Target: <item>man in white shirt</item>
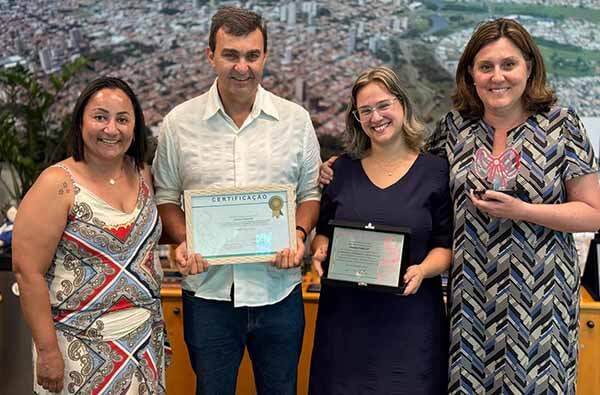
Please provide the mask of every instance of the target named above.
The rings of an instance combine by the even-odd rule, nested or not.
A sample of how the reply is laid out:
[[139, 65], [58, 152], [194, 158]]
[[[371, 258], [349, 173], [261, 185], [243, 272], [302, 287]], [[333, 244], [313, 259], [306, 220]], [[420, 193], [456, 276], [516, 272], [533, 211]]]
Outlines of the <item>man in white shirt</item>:
[[[218, 9], [212, 20], [207, 57], [218, 77], [208, 92], [175, 107], [164, 119], [153, 166], [157, 202], [165, 233], [177, 243], [176, 262], [179, 270], [186, 276], [183, 282], [184, 334], [190, 357], [197, 379], [197, 394], [234, 394], [238, 369], [246, 345], [252, 361], [258, 394], [296, 394], [297, 365], [301, 350], [304, 322], [300, 268], [306, 235], [316, 224], [319, 206], [318, 171], [320, 163], [319, 147], [309, 115], [302, 107], [274, 95], [261, 87], [260, 82], [267, 56], [267, 33], [262, 18], [253, 12], [232, 7]], [[187, 254], [185, 217], [180, 205], [183, 190], [210, 186], [221, 187], [243, 187], [270, 183], [290, 183], [296, 187], [297, 251], [286, 249], [278, 253], [276, 259], [266, 263], [210, 266], [200, 254]]]

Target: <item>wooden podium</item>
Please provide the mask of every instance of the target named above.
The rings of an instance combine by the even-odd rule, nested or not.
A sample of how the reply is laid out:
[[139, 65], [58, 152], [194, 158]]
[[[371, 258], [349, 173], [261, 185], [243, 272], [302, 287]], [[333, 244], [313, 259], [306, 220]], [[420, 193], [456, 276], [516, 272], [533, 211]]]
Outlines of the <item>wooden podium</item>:
[[594, 300], [586, 289], [582, 286], [581, 291], [580, 318], [579, 359], [577, 383], [577, 395], [594, 395], [599, 393], [600, 385], [600, 302]]

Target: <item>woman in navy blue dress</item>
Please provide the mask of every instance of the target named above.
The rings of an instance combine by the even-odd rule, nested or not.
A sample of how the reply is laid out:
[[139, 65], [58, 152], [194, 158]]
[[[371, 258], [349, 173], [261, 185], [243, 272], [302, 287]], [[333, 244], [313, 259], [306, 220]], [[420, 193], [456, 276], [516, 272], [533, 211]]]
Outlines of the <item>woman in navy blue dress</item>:
[[424, 137], [422, 124], [417, 121], [410, 102], [401, 88], [397, 75], [388, 68], [381, 67], [364, 72], [355, 82], [347, 115], [347, 152], [334, 163], [335, 178], [323, 191], [317, 235], [312, 245], [316, 270], [322, 274], [321, 263], [325, 257], [332, 230], [327, 224], [330, 219], [368, 222], [410, 228], [412, 234], [408, 267], [404, 278], [406, 285], [403, 295], [392, 294], [322, 285], [311, 365], [309, 393], [313, 395], [358, 394], [444, 394], [447, 386], [448, 327], [442, 293], [440, 274], [449, 268], [451, 260], [452, 213], [448, 184], [448, 164], [443, 159], [421, 152]]

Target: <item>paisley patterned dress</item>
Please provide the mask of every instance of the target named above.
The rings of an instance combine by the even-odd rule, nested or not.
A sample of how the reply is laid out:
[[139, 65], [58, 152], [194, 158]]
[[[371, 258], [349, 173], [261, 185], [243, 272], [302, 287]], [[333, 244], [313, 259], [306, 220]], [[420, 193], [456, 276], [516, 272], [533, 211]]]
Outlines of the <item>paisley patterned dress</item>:
[[[502, 186], [511, 190], [521, 200], [532, 203], [559, 204], [568, 201], [564, 181], [598, 171], [598, 166], [584, 128], [573, 109], [554, 107], [549, 112], [533, 114], [523, 124], [508, 132], [507, 150], [497, 158], [491, 157], [494, 130], [481, 120], [463, 119], [458, 112], [451, 112], [441, 121], [430, 142], [430, 151], [448, 158], [450, 166], [450, 186], [455, 212], [454, 251], [449, 300], [450, 334], [450, 371], [449, 394], [574, 394], [577, 362], [580, 272], [572, 235], [527, 222], [493, 218], [476, 209], [466, 194], [469, 190]], [[484, 167], [495, 165], [494, 169], [488, 168], [489, 179], [481, 176], [481, 167], [474, 165], [479, 160]], [[517, 165], [515, 177], [497, 177], [499, 173], [509, 174]], [[487, 151], [481, 159], [481, 147]]]
[[[46, 277], [50, 293], [51, 307], [59, 344], [65, 361], [64, 384], [63, 394], [165, 394], [165, 334], [160, 301], [160, 289], [163, 273], [154, 249], [161, 233], [161, 225], [151, 191], [140, 173], [137, 203], [132, 213], [124, 213], [112, 207], [77, 182], [66, 166], [58, 165], [71, 175], [75, 194], [73, 207], [68, 217], [67, 224]], [[34, 378], [34, 392], [38, 394], [49, 393], [36, 383]]]

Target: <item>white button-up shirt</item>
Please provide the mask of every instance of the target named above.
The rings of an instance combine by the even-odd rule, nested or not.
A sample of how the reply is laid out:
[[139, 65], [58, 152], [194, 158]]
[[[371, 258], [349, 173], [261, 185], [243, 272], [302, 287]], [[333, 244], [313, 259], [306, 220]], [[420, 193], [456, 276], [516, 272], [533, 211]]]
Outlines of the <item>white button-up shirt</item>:
[[[153, 167], [157, 204], [173, 203], [180, 206], [182, 191], [210, 186], [219, 187], [239, 187], [275, 183], [288, 183], [296, 186], [296, 203], [320, 199], [318, 184], [318, 174], [321, 161], [318, 142], [308, 112], [300, 106], [270, 93], [259, 86], [252, 110], [240, 129], [226, 113], [220, 99], [215, 81], [207, 93], [178, 105], [163, 120]], [[211, 266], [207, 272], [186, 277], [182, 285], [184, 289], [194, 292], [197, 297], [216, 300], [230, 300], [231, 285], [234, 284], [234, 306], [261, 306], [275, 303], [285, 298], [301, 280], [300, 268], [279, 269], [267, 263]]]

